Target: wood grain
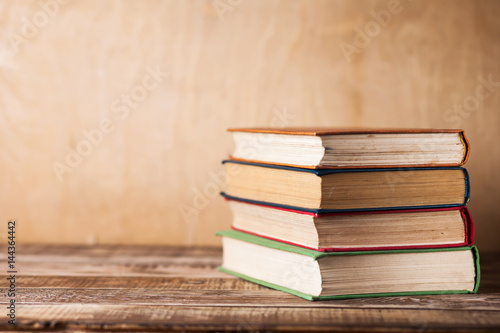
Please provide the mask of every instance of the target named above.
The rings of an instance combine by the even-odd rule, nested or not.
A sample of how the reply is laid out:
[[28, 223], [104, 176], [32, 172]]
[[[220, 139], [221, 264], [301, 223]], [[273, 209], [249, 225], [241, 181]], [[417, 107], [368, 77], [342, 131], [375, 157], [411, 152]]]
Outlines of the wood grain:
[[[179, 248], [140, 246], [52, 246], [22, 245], [19, 252], [19, 274], [17, 278], [17, 316], [19, 330], [66, 331], [98, 330], [117, 331], [237, 331], [241, 332], [282, 331], [416, 332], [443, 332], [451, 330], [461, 332], [500, 331], [500, 256], [498, 252], [481, 254], [483, 276], [478, 294], [389, 297], [312, 302], [281, 292], [262, 287], [219, 272], [214, 268], [221, 262], [221, 250], [208, 248]], [[7, 290], [6, 275], [0, 275], [0, 294], [5, 295]], [[99, 261], [102, 266], [98, 271], [89, 268]], [[10, 329], [5, 321], [0, 321], [0, 329]], [[0, 306], [6, 306], [6, 299], [0, 297]], [[5, 260], [0, 260], [0, 266], [5, 265]], [[56, 264], [66, 265], [66, 269]]]
[[[0, 6], [0, 154], [0, 222], [17, 217], [20, 242], [83, 244], [121, 244], [220, 245], [213, 232], [230, 226], [230, 210], [217, 194], [222, 182], [216, 175], [223, 169], [219, 162], [232, 151], [231, 136], [225, 130], [230, 127], [299, 126], [464, 128], [472, 148], [468, 164], [472, 185], [471, 212], [477, 224], [477, 243], [481, 249], [500, 249], [497, 239], [500, 217], [497, 202], [500, 185], [498, 174], [500, 131], [500, 92], [498, 86], [472, 110], [453, 111], [453, 104], [463, 104], [469, 96], [474, 96], [481, 76], [500, 82], [500, 2], [491, 0], [400, 1], [401, 11], [347, 62], [340, 47], [343, 42], [353, 45], [357, 30], [376, 20], [371, 13], [388, 9], [388, 0], [320, 0], [230, 1], [229, 9], [220, 16], [212, 0], [68, 1], [15, 51], [11, 42], [13, 34], [21, 35], [26, 21], [43, 10], [38, 0], [1, 1]], [[115, 127], [59, 182], [51, 163], [65, 163], [66, 156], [107, 117]], [[114, 101], [141, 84], [149, 66], [158, 67], [169, 75], [126, 115], [112, 108]], [[182, 215], [182, 207], [194, 208], [194, 214]]]
[[[193, 306], [222, 307], [226, 306], [239, 307], [266, 307], [273, 308], [277, 307], [306, 308], [355, 308], [364, 307], [376, 309], [408, 309], [445, 310], [454, 311], [458, 309], [465, 311], [492, 311], [492, 315], [497, 312], [500, 307], [500, 297], [496, 295], [478, 295], [458, 297], [456, 295], [445, 297], [425, 296], [413, 297], [392, 297], [378, 298], [368, 301], [364, 299], [355, 299], [330, 302], [310, 302], [291, 295], [285, 295], [279, 291], [271, 290], [238, 280], [234, 281], [222, 280], [196, 284], [194, 289], [189, 280], [177, 285], [164, 283], [160, 288], [152, 288], [150, 282], [139, 288], [132, 288], [125, 284], [113, 288], [109, 287], [104, 289], [93, 287], [66, 288], [57, 286], [56, 288], [20, 288], [17, 301], [23, 304], [38, 304], [47, 303], [60, 305], [77, 303], [142, 305], [155, 306]], [[2, 293], [8, 289], [1, 289]]]
[[[366, 332], [389, 331], [397, 332], [408, 331], [418, 332], [423, 330], [431, 332], [455, 331], [462, 332], [477, 332], [498, 329], [500, 321], [500, 315], [496, 312], [473, 311], [407, 310], [351, 309], [320, 309], [268, 308], [249, 309], [244, 307], [185, 307], [159, 306], [73, 304], [71, 305], [31, 305], [20, 307], [18, 311], [26, 313], [26, 317], [20, 319], [19, 326], [29, 329], [53, 328], [62, 329], [86, 329], [95, 330], [99, 329], [128, 330], [154, 330], [237, 331], [250, 332], [271, 331], [343, 331]], [[68, 326], [61, 324], [68, 322]]]

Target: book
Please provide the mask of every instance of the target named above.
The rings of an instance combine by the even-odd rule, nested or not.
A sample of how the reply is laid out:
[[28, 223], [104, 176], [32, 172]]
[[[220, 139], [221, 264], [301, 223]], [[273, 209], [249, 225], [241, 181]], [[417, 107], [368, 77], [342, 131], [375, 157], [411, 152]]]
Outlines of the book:
[[256, 162], [315, 169], [322, 168], [402, 167], [460, 166], [467, 161], [470, 146], [462, 130], [448, 129], [349, 129], [291, 128], [280, 129], [266, 128], [233, 128], [227, 130], [232, 132], [235, 148], [230, 158], [250, 162]]
[[439, 208], [465, 205], [469, 198], [469, 182], [467, 170], [461, 167], [377, 169], [309, 169], [227, 160], [224, 162], [229, 180], [223, 195], [230, 198], [294, 209], [298, 208], [318, 213], [355, 210], [431, 208]]
[[319, 251], [352, 251], [442, 247], [455, 247], [472, 245], [474, 236], [474, 224], [467, 208], [463, 206], [450, 208], [406, 210], [374, 211], [320, 214], [299, 210], [294, 210], [256, 204], [235, 200], [227, 200], [233, 214], [233, 229]]
[[455, 247], [432, 249], [397, 250], [389, 251], [321, 252], [303, 248], [232, 230], [218, 232], [223, 242], [223, 262], [220, 270], [252, 282], [283, 291], [311, 300], [321, 300], [362, 297], [461, 293], [475, 293], [479, 286], [480, 277], [479, 256], [476, 247]]

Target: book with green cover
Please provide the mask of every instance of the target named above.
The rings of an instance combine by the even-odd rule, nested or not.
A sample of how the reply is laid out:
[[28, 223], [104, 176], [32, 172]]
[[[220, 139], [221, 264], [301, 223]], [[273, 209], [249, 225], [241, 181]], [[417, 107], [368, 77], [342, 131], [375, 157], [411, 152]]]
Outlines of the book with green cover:
[[233, 230], [219, 231], [217, 235], [222, 236], [224, 252], [222, 266], [218, 268], [222, 271], [261, 285], [293, 294], [309, 300], [323, 300], [366, 297], [439, 294], [473, 293], [477, 291], [480, 279], [479, 256], [476, 246], [425, 249], [336, 252], [321, 252], [276, 241]]

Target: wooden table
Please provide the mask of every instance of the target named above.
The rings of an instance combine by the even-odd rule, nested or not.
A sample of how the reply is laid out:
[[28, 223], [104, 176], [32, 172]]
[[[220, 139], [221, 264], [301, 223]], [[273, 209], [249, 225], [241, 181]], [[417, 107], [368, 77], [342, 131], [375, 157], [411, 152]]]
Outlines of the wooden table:
[[[56, 246], [24, 245], [17, 248], [17, 329], [30, 330], [94, 330], [153, 331], [162, 330], [197, 331], [201, 330], [250, 332], [278, 330], [287, 331], [392, 331], [396, 332], [407, 331], [417, 332], [458, 330], [465, 332], [493, 330], [500, 331], [500, 254], [482, 253], [482, 281], [478, 295], [460, 295], [393, 297], [313, 302], [255, 285], [224, 274], [215, 270], [222, 260], [220, 249], [114, 246]], [[7, 323], [7, 276], [1, 275], [0, 329], [13, 329]], [[0, 267], [6, 267], [6, 258], [1, 258]]]

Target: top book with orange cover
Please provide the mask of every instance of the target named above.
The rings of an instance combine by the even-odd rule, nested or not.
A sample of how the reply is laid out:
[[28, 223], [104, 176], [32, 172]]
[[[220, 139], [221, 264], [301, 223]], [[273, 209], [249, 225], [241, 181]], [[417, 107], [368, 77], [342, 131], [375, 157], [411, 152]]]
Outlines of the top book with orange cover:
[[234, 152], [230, 155], [231, 159], [236, 160], [312, 169], [356, 168], [441, 167], [461, 166], [466, 163], [469, 153], [470, 145], [462, 129], [391, 129], [335, 128], [298, 128], [231, 128], [227, 130], [233, 134], [235, 146]]

